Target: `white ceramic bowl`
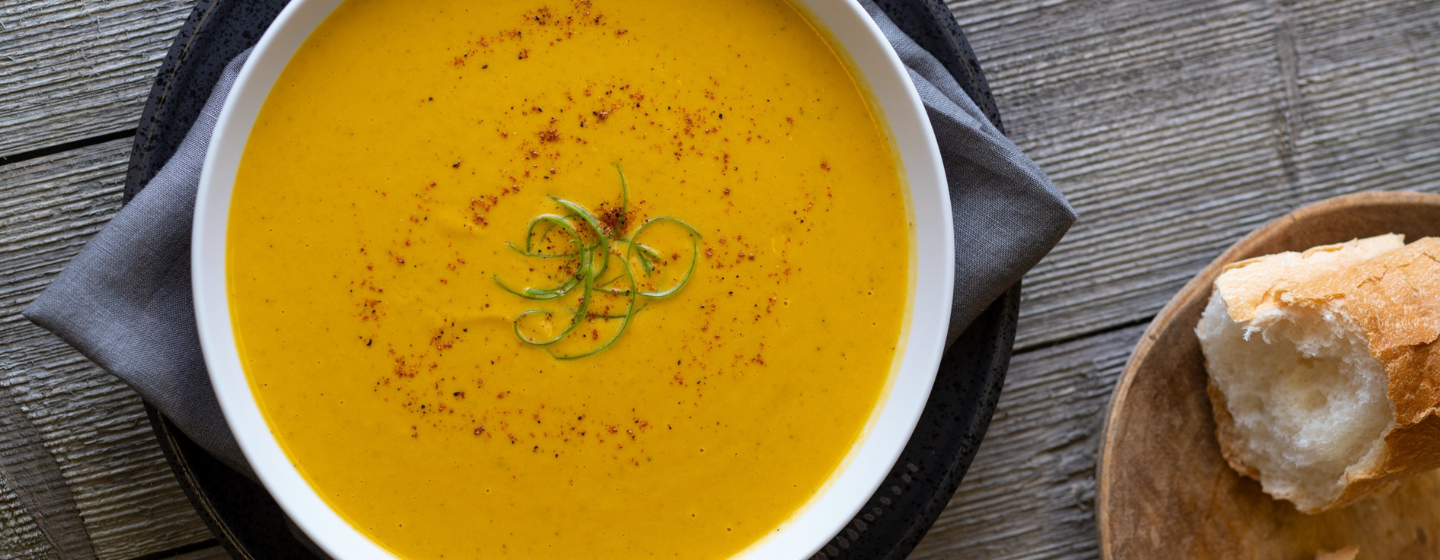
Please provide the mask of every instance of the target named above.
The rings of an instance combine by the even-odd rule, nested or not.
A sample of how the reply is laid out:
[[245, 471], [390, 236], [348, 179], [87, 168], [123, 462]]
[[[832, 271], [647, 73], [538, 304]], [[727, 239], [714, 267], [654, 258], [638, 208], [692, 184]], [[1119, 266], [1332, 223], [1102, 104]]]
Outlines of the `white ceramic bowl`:
[[[867, 83], [898, 152], [907, 184], [915, 245], [910, 309], [901, 347], [883, 402], [871, 416], [867, 429], [822, 490], [775, 532], [736, 555], [737, 559], [802, 559], [811, 556], [848, 523], [878, 487], [899, 456], [924, 408], [942, 355], [951, 304], [954, 258], [951, 210], [940, 157], [926, 113], [904, 67], [880, 31], [855, 0], [799, 0], [795, 3], [835, 41]], [[230, 428], [259, 478], [293, 521], [323, 549], [339, 560], [395, 557], [348, 524], [319, 497], [290, 462], [265, 423], [241, 365], [232, 328], [226, 281], [226, 233], [232, 189], [243, 150], [262, 104], [287, 62], [310, 34], [342, 0], [294, 0], [267, 30], [244, 66], [221, 113], [205, 162], [194, 218], [192, 252], [193, 290], [200, 338], [211, 381]]]

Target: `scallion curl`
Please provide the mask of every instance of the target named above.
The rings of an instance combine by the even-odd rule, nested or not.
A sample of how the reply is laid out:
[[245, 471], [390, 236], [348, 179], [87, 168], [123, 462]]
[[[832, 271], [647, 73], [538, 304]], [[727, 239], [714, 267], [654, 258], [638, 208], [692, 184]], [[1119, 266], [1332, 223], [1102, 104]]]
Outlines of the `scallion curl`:
[[[576, 273], [564, 283], [554, 288], [531, 288], [516, 289], [506, 285], [497, 275], [493, 278], [502, 289], [516, 296], [534, 300], [549, 300], [565, 296], [578, 287], [583, 287], [580, 305], [573, 312], [569, 325], [559, 334], [542, 341], [525, 336], [520, 324], [527, 317], [539, 314], [554, 318], [554, 312], [538, 309], [526, 310], [514, 319], [513, 330], [518, 339], [527, 344], [544, 347], [553, 358], [565, 360], [590, 356], [609, 348], [621, 337], [636, 314], [646, 306], [639, 304], [640, 298], [657, 299], [672, 296], [687, 284], [699, 262], [698, 243], [702, 236], [696, 228], [674, 217], [662, 216], [647, 220], [627, 237], [620, 237], [628, 225], [628, 181], [621, 167], [617, 163], [616, 168], [621, 184], [620, 214], [613, 229], [605, 228], [590, 210], [579, 204], [557, 197], [550, 198], [592, 231], [596, 239], [594, 244], [586, 244], [570, 217], [553, 214], [543, 214], [532, 219], [527, 226], [525, 248], [506, 243], [522, 256], [537, 258], [575, 258], [577, 267]], [[646, 276], [652, 275], [654, 265], [664, 261], [663, 256], [655, 249], [637, 242], [637, 238], [650, 226], [659, 222], [669, 222], [681, 226], [691, 235], [692, 257], [688, 268], [674, 285], [666, 289], [653, 292], [641, 292], [630, 263], [637, 259]], [[557, 353], [551, 346], [567, 337], [585, 320], [592, 317], [606, 320], [617, 319], [623, 321], [606, 342], [591, 350], [570, 354]], [[534, 242], [537, 228], [548, 225], [561, 228], [570, 238], [575, 250], [567, 253], [541, 253], [535, 251]], [[591, 303], [597, 292], [628, 297], [624, 314], [588, 314]], [[621, 262], [620, 273], [607, 280], [599, 280], [609, 268], [612, 243], [625, 243], [628, 247]], [[607, 288], [620, 279], [627, 280], [628, 288]], [[601, 260], [598, 270], [594, 261], [597, 257]]]

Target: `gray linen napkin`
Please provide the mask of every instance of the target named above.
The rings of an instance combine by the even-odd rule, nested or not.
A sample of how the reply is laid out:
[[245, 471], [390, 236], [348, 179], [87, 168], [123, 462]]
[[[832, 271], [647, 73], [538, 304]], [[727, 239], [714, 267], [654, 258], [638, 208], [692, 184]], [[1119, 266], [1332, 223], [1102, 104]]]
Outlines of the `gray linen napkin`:
[[[223, 102], [249, 50], [228, 64], [208, 102], [177, 151], [153, 179], [88, 245], [23, 313], [32, 321], [56, 334], [99, 365], [123, 379], [197, 443], [235, 469], [254, 478], [220, 412], [200, 352], [190, 285], [190, 233], [197, 188], [206, 149]], [[1072, 208], [1039, 168], [991, 124], [941, 63], [897, 28], [870, 0], [861, 0], [907, 66], [934, 127], [950, 186], [956, 239], [954, 304], [949, 329], [951, 343], [984, 309], [1052, 249], [1076, 218]]]

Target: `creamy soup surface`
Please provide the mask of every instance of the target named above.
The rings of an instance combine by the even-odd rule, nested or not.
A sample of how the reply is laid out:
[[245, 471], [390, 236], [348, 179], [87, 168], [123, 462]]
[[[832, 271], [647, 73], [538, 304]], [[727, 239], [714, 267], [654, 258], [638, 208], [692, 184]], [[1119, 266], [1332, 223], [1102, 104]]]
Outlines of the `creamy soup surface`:
[[[540, 2], [531, 0], [347, 0], [304, 43], [267, 98], [242, 157], [228, 230], [229, 290], [242, 362], [273, 434], [315, 490], [357, 529], [402, 558], [728, 558], [772, 533], [822, 488], [865, 428], [890, 378], [911, 288], [911, 231], [902, 181], [889, 140], [850, 69], [801, 13], [782, 0]], [[558, 197], [593, 215], [598, 230]]]

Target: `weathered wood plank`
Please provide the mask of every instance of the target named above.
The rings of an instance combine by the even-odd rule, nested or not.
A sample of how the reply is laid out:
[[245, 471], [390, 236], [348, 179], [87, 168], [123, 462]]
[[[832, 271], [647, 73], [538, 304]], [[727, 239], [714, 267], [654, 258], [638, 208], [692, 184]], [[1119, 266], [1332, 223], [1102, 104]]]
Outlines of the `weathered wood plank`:
[[[155, 442], [137, 396], [117, 379], [92, 364], [58, 339], [26, 321], [19, 313], [79, 250], [83, 243], [118, 211], [130, 140], [124, 139], [0, 168], [0, 341], [0, 416], [14, 421], [0, 422], [0, 442], [51, 455], [49, 469], [31, 468], [14, 476], [20, 479], [0, 478], [0, 551], [26, 550], [19, 558], [80, 557], [58, 550], [54, 542], [58, 538], [85, 538], [94, 558], [119, 560], [170, 549], [212, 538], [178, 487]], [[32, 487], [46, 487], [53, 495], [68, 494], [74, 519], [36, 514], [37, 500], [22, 495]]]
[[155, 73], [178, 29], [194, 5], [194, 0], [110, 0], [106, 1], [0, 0], [0, 155], [8, 155], [134, 127], [154, 79]]
[[915, 560], [962, 558], [1095, 558], [1098, 554], [1093, 507], [1096, 456], [1103, 417], [1113, 386], [1145, 326], [1126, 328], [1017, 355], [1013, 361], [999, 405], [979, 453], [952, 501], [911, 557]]
[[1288, 0], [1190, 2], [1183, 0], [1026, 0], [1002, 3], [962, 0], [951, 4], [986, 70], [1012, 138], [1044, 167], [1080, 212], [1080, 220], [1059, 247], [1027, 277], [1018, 345], [1025, 348], [1151, 317], [1184, 282], [1233, 241], [1269, 219], [1321, 198], [1362, 190], [1401, 189], [1434, 191], [1440, 186], [1440, 65], [1431, 64], [1440, 50], [1440, 3], [1399, 0], [1326, 0], [1291, 4]]

